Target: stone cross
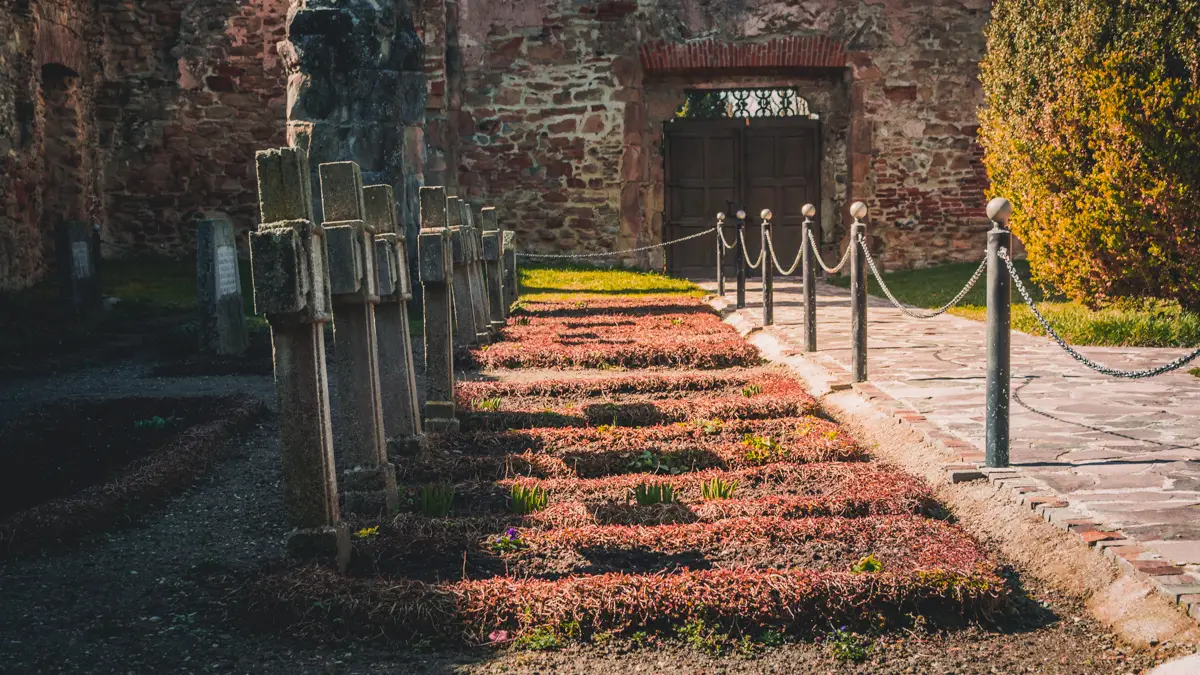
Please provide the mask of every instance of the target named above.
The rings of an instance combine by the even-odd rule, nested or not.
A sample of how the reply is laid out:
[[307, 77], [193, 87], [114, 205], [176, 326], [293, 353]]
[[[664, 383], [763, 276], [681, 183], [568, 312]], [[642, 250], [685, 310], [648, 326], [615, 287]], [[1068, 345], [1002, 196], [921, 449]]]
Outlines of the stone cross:
[[443, 187], [422, 187], [420, 191], [420, 211], [421, 227], [418, 243], [419, 271], [423, 289], [424, 301], [425, 372], [426, 386], [425, 422], [427, 430], [434, 433], [450, 433], [458, 430], [454, 399], [455, 391], [453, 352], [455, 290], [456, 278], [450, 228], [448, 228], [448, 201]]
[[90, 315], [98, 311], [102, 303], [101, 290], [97, 267], [99, 254], [97, 236], [93, 227], [82, 221], [66, 221], [58, 224], [56, 231], [56, 248], [63, 304], [69, 313], [79, 316]]
[[473, 293], [469, 261], [469, 235], [465, 221], [465, 213], [460, 199], [456, 197], [449, 197], [446, 204], [447, 222], [449, 226], [453, 260], [453, 280], [455, 333], [464, 345], [472, 345], [481, 343], [480, 331], [476, 328], [472, 297]]
[[511, 230], [502, 230], [503, 236], [504, 280], [506, 298], [505, 307], [509, 307], [518, 300], [519, 292], [516, 247], [516, 232]]
[[320, 164], [321, 196], [329, 258], [328, 266], [334, 313], [334, 396], [332, 405], [334, 445], [343, 492], [343, 506], [350, 512], [374, 515], [395, 512], [398, 502], [394, 467], [387, 462], [386, 441], [382, 416], [378, 350], [374, 310], [379, 298], [373, 225], [367, 222], [360, 167], [352, 161]]
[[200, 313], [200, 347], [203, 352], [219, 355], [236, 355], [245, 352], [248, 346], [248, 337], [245, 321], [242, 290], [233, 225], [229, 219], [200, 220], [197, 229], [197, 296]]
[[376, 231], [375, 245], [376, 267], [378, 276], [380, 303], [375, 310], [383, 420], [389, 456], [411, 455], [420, 450], [423, 444], [407, 304], [412, 299], [405, 236], [397, 230], [396, 205], [392, 186], [386, 184], [364, 187], [367, 226]]
[[336, 560], [342, 570], [348, 563], [351, 550], [347, 528], [340, 520], [337, 482], [334, 465], [323, 326], [333, 318], [326, 270], [326, 244], [322, 227], [314, 225], [307, 153], [295, 147], [257, 152], [256, 158], [261, 224], [249, 235], [255, 312], [266, 316], [271, 328], [278, 407], [285, 507], [292, 530], [287, 539], [288, 553], [297, 557]]
[[493, 207], [484, 207], [481, 212], [482, 238], [482, 248], [489, 298], [490, 321], [493, 331], [497, 332], [504, 327], [506, 318], [506, 305], [504, 297], [502, 245], [503, 247], [503, 233], [499, 228], [497, 210]]
[[473, 307], [475, 311], [476, 327], [487, 334], [488, 342], [497, 330], [491, 325], [489, 294], [484, 266], [483, 254], [482, 231], [483, 224], [481, 206], [463, 203], [467, 211], [467, 221], [470, 225], [472, 261], [471, 265], [473, 285]]

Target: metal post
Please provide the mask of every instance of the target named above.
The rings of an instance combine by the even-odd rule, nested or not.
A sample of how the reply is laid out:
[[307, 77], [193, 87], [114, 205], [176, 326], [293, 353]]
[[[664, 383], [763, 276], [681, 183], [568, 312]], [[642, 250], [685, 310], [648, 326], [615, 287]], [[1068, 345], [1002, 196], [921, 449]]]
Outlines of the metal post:
[[810, 238], [813, 225], [812, 217], [816, 215], [816, 207], [811, 204], [805, 204], [802, 208], [802, 213], [805, 217], [802, 226], [801, 238], [802, 254], [802, 274], [803, 294], [805, 309], [805, 352], [816, 352], [816, 307], [815, 266], [812, 257], [813, 253]]
[[723, 265], [724, 251], [724, 242], [723, 227], [726, 217], [725, 213], [719, 212], [717, 215], [717, 224], [716, 259], [717, 289], [718, 296], [724, 296], [726, 292], [725, 285], [725, 278]]
[[772, 212], [768, 209], [764, 209], [761, 213], [762, 221], [762, 246], [763, 250], [762, 261], [762, 293], [763, 315], [763, 326], [773, 325], [773, 289], [774, 267], [768, 247], [771, 235], [771, 224]]
[[988, 232], [987, 247], [987, 352], [985, 452], [986, 466], [994, 468], [1009, 466], [1010, 434], [1009, 413], [1011, 366], [1010, 354], [1011, 294], [1011, 280], [1004, 262], [998, 255], [1002, 248], [1011, 255], [1011, 234], [1006, 227], [1011, 211], [1011, 204], [1004, 198], [995, 198], [987, 205], [987, 214], [994, 227]]
[[736, 213], [737, 221], [737, 239], [735, 243], [736, 249], [736, 308], [740, 309], [746, 307], [746, 272], [744, 243], [745, 221], [746, 214], [744, 210], [740, 210]]
[[868, 379], [867, 358], [867, 286], [865, 253], [860, 242], [860, 237], [865, 239], [866, 225], [862, 220], [868, 213], [867, 206], [862, 202], [855, 202], [851, 207], [851, 214], [854, 219], [850, 234], [851, 254], [850, 258], [851, 272], [851, 300], [852, 306], [851, 329], [852, 351], [852, 382], [864, 382]]

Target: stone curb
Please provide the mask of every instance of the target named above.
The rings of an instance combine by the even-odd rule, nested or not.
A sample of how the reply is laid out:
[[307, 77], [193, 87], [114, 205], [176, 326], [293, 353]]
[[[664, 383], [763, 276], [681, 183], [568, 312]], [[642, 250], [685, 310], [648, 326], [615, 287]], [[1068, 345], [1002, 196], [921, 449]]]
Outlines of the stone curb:
[[753, 323], [728, 300], [718, 296], [710, 296], [706, 302], [745, 338], [755, 333], [755, 344], [769, 361], [800, 357], [803, 364], [789, 363], [809, 384], [814, 396], [820, 398], [829, 393], [851, 389], [878, 411], [891, 416], [898, 425], [917, 432], [925, 445], [951, 455], [954, 459], [942, 467], [951, 483], [987, 480], [1012, 501], [1031, 510], [1046, 521], [1071, 534], [1086, 547], [1097, 550], [1116, 563], [1122, 572], [1148, 584], [1167, 600], [1180, 606], [1200, 625], [1200, 576], [1162, 559], [1161, 555], [1145, 550], [1137, 540], [1084, 515], [1071, 508], [1069, 501], [1042, 481], [1032, 477], [1019, 467], [986, 468], [983, 450], [943, 430], [924, 416], [870, 383], [850, 383], [848, 370], [823, 353], [806, 353], [791, 344], [787, 337]]

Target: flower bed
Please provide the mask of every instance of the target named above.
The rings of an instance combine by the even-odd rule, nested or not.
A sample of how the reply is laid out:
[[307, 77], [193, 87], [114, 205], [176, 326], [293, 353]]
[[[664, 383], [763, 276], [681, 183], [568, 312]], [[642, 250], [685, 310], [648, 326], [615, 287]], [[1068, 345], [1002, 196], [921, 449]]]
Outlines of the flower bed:
[[[456, 393], [464, 430], [483, 429], [499, 430], [519, 428], [589, 426], [593, 425], [626, 426], [644, 426], [698, 420], [760, 419], [803, 416], [815, 411], [816, 401], [795, 380], [772, 372], [752, 371], [727, 378], [702, 378], [707, 388], [686, 388], [689, 384], [685, 376], [653, 389], [653, 376], [630, 377], [630, 385], [643, 384], [641, 392], [618, 396], [604, 395], [570, 394], [571, 383], [565, 382], [547, 387], [555, 394], [543, 394], [541, 389], [495, 383], [463, 383]], [[590, 385], [580, 383], [578, 389], [585, 392]], [[669, 388], [670, 384], [679, 384], [683, 388]]]
[[753, 365], [760, 360], [756, 349], [741, 339], [733, 328], [726, 325], [705, 305], [685, 299], [670, 299], [659, 301], [627, 301], [611, 300], [574, 303], [531, 303], [516, 314], [495, 343], [460, 354], [461, 365], [468, 367], [497, 368], [629, 368], [678, 367], [708, 369]]

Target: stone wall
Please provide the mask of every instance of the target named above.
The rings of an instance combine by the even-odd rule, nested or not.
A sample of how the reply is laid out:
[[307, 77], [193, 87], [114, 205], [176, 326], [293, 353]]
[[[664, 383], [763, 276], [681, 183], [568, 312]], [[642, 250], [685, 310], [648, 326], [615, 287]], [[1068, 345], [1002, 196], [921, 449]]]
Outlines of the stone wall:
[[148, 251], [191, 255], [196, 221], [208, 215], [229, 215], [242, 233], [255, 223], [257, 209], [253, 167], [254, 149], [284, 144], [285, 83], [275, 44], [283, 39], [288, 0], [116, 0], [98, 4], [71, 0], [0, 0], [0, 149], [0, 289], [20, 289], [46, 277], [53, 265], [53, 228], [61, 218], [81, 219], [100, 226], [106, 257]]
[[[458, 25], [438, 29], [425, 18], [427, 49], [443, 49], [451, 34], [461, 54], [462, 108], [435, 110], [456, 120], [460, 190], [471, 198], [496, 204], [529, 250], [556, 253], [612, 250], [661, 240], [664, 183], [661, 132], [687, 88], [797, 85], [826, 124], [822, 182], [823, 218], [831, 241], [844, 234], [846, 203], [861, 198], [871, 206], [872, 244], [889, 268], [977, 258], [986, 224], [983, 210], [986, 181], [976, 136], [976, 111], [983, 101], [976, 67], [985, 47], [983, 32], [991, 4], [986, 0], [951, 0], [847, 2], [843, 0], [651, 0], [581, 3], [574, 0], [457, 0], [454, 11], [440, 14]], [[657, 260], [645, 258], [626, 261], [657, 266]], [[443, 61], [433, 65], [452, 72], [454, 66]]]

